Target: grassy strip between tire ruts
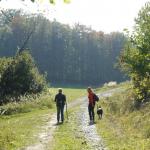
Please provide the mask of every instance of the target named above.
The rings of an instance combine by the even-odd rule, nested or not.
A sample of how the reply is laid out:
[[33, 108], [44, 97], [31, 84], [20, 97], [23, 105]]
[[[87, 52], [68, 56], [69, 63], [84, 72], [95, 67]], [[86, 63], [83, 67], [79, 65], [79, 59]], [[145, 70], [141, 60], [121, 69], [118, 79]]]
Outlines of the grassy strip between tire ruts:
[[123, 92], [114, 94], [112, 97], [101, 100], [100, 103], [102, 106], [104, 110], [104, 117], [103, 119], [98, 121], [97, 124], [97, 130], [98, 132], [105, 142], [107, 147], [111, 150], [150, 150], [150, 116], [150, 104], [145, 104], [142, 108], [138, 110], [134, 110], [133, 108], [132, 97], [132, 92], [128, 89], [127, 89]]
[[58, 126], [58, 128], [56, 130], [54, 137], [54, 145], [53, 150], [85, 150], [90, 150], [90, 148], [85, 139], [84, 135], [79, 127], [79, 125], [82, 123], [78, 122], [78, 117], [77, 112], [79, 111], [79, 107], [78, 107], [71, 109], [69, 112], [69, 120], [64, 122], [64, 124]]

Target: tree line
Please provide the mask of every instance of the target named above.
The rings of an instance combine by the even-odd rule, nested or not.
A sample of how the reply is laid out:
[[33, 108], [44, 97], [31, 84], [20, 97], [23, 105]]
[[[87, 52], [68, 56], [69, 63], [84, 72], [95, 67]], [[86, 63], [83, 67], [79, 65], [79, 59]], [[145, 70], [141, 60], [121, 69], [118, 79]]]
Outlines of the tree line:
[[40, 15], [33, 15], [24, 13], [21, 11], [9, 10], [4, 13], [8, 15], [6, 16], [11, 18], [11, 22], [8, 22], [8, 18], [1, 14], [0, 21], [0, 56], [14, 56], [19, 48], [20, 49], [24, 42], [30, 31], [35, 30], [34, 31], [29, 40], [25, 45], [24, 49], [28, 49], [34, 58], [39, 69], [41, 73], [47, 72], [47, 78], [49, 82], [56, 83], [63, 83], [91, 85], [99, 85], [112, 80], [119, 81], [117, 82], [124, 80], [123, 74], [117, 69], [113, 66], [117, 62], [117, 58], [123, 48], [126, 39], [123, 33], [115, 32], [107, 34], [101, 31], [96, 31], [84, 25], [76, 24], [72, 27], [68, 25], [59, 23], [55, 20], [51, 21]]

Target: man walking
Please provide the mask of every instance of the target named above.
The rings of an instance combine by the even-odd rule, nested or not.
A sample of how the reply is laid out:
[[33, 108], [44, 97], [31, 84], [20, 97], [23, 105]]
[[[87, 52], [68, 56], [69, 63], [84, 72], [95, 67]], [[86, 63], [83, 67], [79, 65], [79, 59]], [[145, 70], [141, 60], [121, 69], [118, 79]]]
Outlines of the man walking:
[[95, 105], [94, 94], [91, 88], [92, 87], [88, 87], [87, 91], [88, 93], [88, 101], [89, 99], [88, 110], [90, 119], [90, 123], [94, 123], [95, 119], [95, 115], [94, 110]]
[[64, 118], [64, 108], [66, 101], [66, 97], [63, 93], [62, 95], [62, 90], [60, 87], [58, 90], [58, 94], [56, 94], [55, 99], [57, 110], [57, 123], [59, 123], [60, 119], [60, 113], [61, 115], [61, 121], [63, 124]]

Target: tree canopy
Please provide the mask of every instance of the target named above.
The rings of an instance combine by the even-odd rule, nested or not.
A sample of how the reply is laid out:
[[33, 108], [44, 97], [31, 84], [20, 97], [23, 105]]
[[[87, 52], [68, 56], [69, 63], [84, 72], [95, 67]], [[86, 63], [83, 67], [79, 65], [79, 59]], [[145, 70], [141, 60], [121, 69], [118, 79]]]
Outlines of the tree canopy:
[[[0, 29], [0, 56], [10, 56], [15, 55], [18, 47], [20, 48], [25, 38], [28, 31], [30, 31], [34, 21], [36, 22], [36, 29], [34, 33], [24, 48], [26, 49], [30, 49], [31, 53], [35, 60], [41, 72], [47, 72], [47, 77], [50, 82], [59, 83], [67, 83], [93, 85], [98, 85], [102, 84], [111, 80], [122, 81], [124, 76], [118, 70], [113, 67], [116, 62], [120, 52], [124, 45], [125, 40], [125, 36], [121, 33], [117, 32], [106, 34], [101, 31], [98, 32], [88, 27], [79, 24], [75, 24], [74, 27], [60, 23], [55, 20], [51, 22], [42, 16], [33, 16], [25, 14], [21, 12], [16, 12], [11, 23], [3, 25]], [[0, 19], [5, 21], [5, 15]]]
[[[56, 0], [50, 0], [48, 1], [52, 4], [55, 4]], [[70, 0], [61, 0], [65, 2], [63, 3], [70, 3]], [[42, 1], [40, 0], [29, 0], [34, 3], [34, 2], [38, 1]], [[27, 1], [25, 0], [19, 0], [22, 1]], [[0, 0], [1, 1], [3, 0]], [[44, 1], [45, 0], [43, 0], [43, 1]]]
[[123, 69], [131, 78], [134, 86], [134, 90], [136, 94], [136, 99], [141, 102], [143, 101], [147, 101], [149, 99], [150, 95], [150, 41], [150, 2], [149, 2], [145, 4], [145, 6], [139, 12], [138, 16], [135, 20], [135, 26], [134, 31], [130, 37], [129, 35], [129, 41], [124, 51], [121, 56], [120, 62]]

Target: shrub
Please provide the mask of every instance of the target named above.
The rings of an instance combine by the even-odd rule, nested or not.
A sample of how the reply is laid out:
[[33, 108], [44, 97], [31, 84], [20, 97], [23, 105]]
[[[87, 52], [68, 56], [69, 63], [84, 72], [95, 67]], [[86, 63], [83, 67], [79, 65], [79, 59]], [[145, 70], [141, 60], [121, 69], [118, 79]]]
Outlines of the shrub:
[[135, 95], [132, 89], [125, 89], [127, 90], [120, 92], [122, 93], [118, 93], [114, 94], [112, 97], [107, 98], [107, 100], [105, 102], [107, 106], [108, 111], [114, 114], [122, 115], [123, 114], [127, 114], [134, 111], [135, 109], [136, 111], [139, 107], [137, 105], [137, 101], [135, 99]]
[[149, 28], [150, 20], [150, 2], [147, 2], [144, 7], [140, 10], [138, 16], [135, 20], [135, 27], [133, 32], [132, 35], [128, 35], [128, 38], [129, 40], [124, 50], [121, 55], [120, 60], [120, 65], [123, 71], [127, 73], [131, 79], [133, 84], [133, 89], [136, 96], [135, 98], [137, 101], [136, 103], [138, 108], [140, 104], [141, 103], [149, 101], [150, 101], [150, 54], [150, 41], [149, 43], [150, 37], [150, 26]]
[[[10, 101], [19, 101], [19, 97], [22, 95], [35, 94], [42, 92], [45, 88], [46, 90], [46, 82], [44, 76], [40, 74], [37, 68], [31, 55], [26, 51], [25, 51], [20, 54], [18, 54], [14, 57], [10, 59], [11, 58], [6, 59], [5, 67], [1, 67], [1, 72], [0, 85], [0, 104], [9, 102]], [[0, 64], [0, 66], [2, 66], [2, 64]]]
[[43, 92], [42, 94], [36, 96], [34, 95], [23, 96], [19, 97], [20, 102], [9, 102], [8, 104], [1, 106], [0, 107], [0, 115], [11, 115], [21, 113], [26, 113], [32, 111], [32, 110], [49, 108], [49, 109], [53, 107], [53, 100], [51, 96], [47, 92]]

